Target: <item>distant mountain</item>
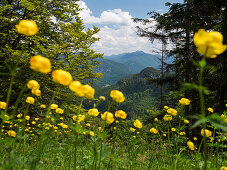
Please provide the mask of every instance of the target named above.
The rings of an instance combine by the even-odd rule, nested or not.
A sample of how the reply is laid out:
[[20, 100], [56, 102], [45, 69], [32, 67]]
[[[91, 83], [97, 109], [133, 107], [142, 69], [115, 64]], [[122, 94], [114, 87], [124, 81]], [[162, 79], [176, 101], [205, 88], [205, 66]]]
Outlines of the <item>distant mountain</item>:
[[145, 53], [142, 51], [135, 51], [137, 52], [127, 53], [120, 54], [118, 55], [104, 56], [104, 59], [112, 60], [113, 61], [126, 65], [133, 70], [134, 70], [138, 73], [143, 69], [147, 67], [152, 67], [159, 70], [161, 63], [159, 59], [161, 57], [160, 55], [156, 55]]
[[98, 72], [103, 74], [103, 78], [98, 80], [96, 84], [101, 87], [106, 86], [113, 84], [114, 84], [119, 80], [124, 77], [126, 77], [136, 73], [136, 71], [126, 65], [110, 60], [106, 59], [99, 59], [96, 61], [99, 61], [101, 63], [98, 68], [94, 69], [95, 72]]

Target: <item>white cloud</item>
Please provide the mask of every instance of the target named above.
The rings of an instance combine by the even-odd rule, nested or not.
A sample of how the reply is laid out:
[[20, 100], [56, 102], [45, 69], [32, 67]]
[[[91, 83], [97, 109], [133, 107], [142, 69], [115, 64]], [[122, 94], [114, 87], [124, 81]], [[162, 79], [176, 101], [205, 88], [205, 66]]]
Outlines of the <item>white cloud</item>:
[[[146, 38], [139, 37], [136, 33], [136, 28], [135, 28], [137, 24], [132, 21], [132, 16], [127, 12], [123, 11], [120, 9], [116, 9], [103, 11], [99, 17], [93, 16], [92, 12], [83, 1], [79, 1], [78, 3], [83, 10], [79, 13], [85, 24], [101, 24], [106, 26], [100, 27], [100, 32], [95, 35], [101, 39], [93, 45], [94, 50], [98, 52], [103, 53], [106, 55], [118, 54], [126, 52], [133, 52], [139, 50], [149, 53], [156, 53], [152, 51], [157, 48], [161, 49], [161, 44], [156, 41], [153, 42], [153, 44]], [[155, 22], [151, 24], [152, 26]]]

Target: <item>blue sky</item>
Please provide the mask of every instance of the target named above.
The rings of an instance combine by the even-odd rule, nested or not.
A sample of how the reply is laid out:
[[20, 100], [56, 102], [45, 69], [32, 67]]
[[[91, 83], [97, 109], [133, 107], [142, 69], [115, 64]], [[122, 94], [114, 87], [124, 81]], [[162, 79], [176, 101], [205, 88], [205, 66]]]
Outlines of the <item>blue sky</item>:
[[[147, 12], [154, 10], [158, 12], [163, 13], [168, 11], [168, 7], [164, 6], [166, 2], [175, 3], [180, 2], [181, 4], [184, 0], [168, 0], [170, 1], [162, 0], [82, 0], [77, 3], [84, 9], [79, 13], [84, 22], [87, 27], [89, 27], [92, 25], [98, 26], [100, 28], [100, 32], [95, 35], [101, 39], [97, 42], [91, 47], [96, 51], [102, 53], [107, 56], [114, 54], [118, 54], [128, 52], [132, 52], [140, 50], [151, 54], [161, 48], [161, 45], [157, 40], [152, 43], [146, 38], [142, 38], [136, 35], [136, 26], [141, 26], [141, 25], [134, 23], [131, 18], [147, 18]], [[157, 22], [153, 20], [148, 27], [154, 27]]]

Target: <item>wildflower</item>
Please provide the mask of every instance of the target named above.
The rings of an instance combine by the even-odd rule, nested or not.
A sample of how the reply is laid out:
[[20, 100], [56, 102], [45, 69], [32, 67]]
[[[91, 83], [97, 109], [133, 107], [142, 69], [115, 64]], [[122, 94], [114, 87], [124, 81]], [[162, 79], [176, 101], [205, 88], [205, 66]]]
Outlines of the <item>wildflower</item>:
[[46, 115], [46, 118], [49, 119], [51, 117], [48, 115]]
[[51, 104], [50, 108], [54, 110], [58, 108], [58, 105], [56, 104]]
[[21, 20], [17, 26], [16, 24], [17, 32], [26, 36], [32, 36], [38, 33], [39, 30], [35, 22], [34, 21], [26, 20]]
[[158, 122], [158, 119], [156, 118], [153, 120], [156, 122]]
[[60, 116], [60, 120], [63, 120], [65, 118], [61, 117]]
[[27, 120], [30, 120], [30, 116], [25, 116], [26, 121]]
[[32, 124], [35, 125], [37, 123], [34, 121], [32, 121]]
[[5, 120], [9, 120], [10, 117], [6, 114], [3, 116], [7, 119]]
[[90, 136], [95, 136], [94, 132], [92, 131], [90, 131]]
[[168, 121], [172, 120], [172, 116], [167, 114], [163, 117], [164, 121]]
[[181, 100], [179, 100], [179, 103], [183, 105], [189, 105], [190, 104], [190, 100], [186, 98], [181, 98]]
[[168, 106], [164, 106], [164, 110], [165, 108], [166, 110], [170, 108]]
[[175, 128], [171, 128], [171, 131], [175, 132], [177, 130]]
[[205, 137], [210, 137], [212, 134], [212, 132], [206, 129], [201, 129], [201, 135]]
[[189, 141], [188, 140], [187, 144], [190, 150], [195, 150], [195, 146], [194, 146], [193, 142]]
[[93, 88], [89, 85], [84, 85], [83, 84], [82, 89], [84, 93], [84, 96], [89, 99], [95, 98], [94, 97], [95, 92], [94, 88]]
[[0, 102], [0, 109], [6, 109], [7, 104], [5, 103], [7, 102]]
[[39, 106], [42, 108], [46, 108], [47, 107], [43, 104]]
[[85, 115], [83, 115], [79, 114], [78, 117], [77, 122], [79, 123], [85, 119]]
[[120, 118], [125, 119], [127, 115], [125, 112], [121, 110], [117, 110], [115, 113], [115, 117], [119, 117]]
[[224, 52], [226, 50], [227, 46], [222, 44], [223, 40], [223, 38], [222, 34], [216, 31], [207, 32], [203, 29], [199, 29], [199, 31], [195, 33], [194, 38], [193, 36], [194, 44], [195, 44], [197, 48], [197, 52], [206, 57], [211, 58], [216, 58], [216, 56]]
[[134, 122], [134, 126], [138, 128], [142, 128], [142, 124], [137, 118]]
[[101, 114], [101, 118], [106, 121], [106, 123], [110, 124], [114, 122], [113, 114], [109, 112], [104, 112], [104, 114]]
[[98, 127], [98, 130], [101, 131], [102, 131], [102, 127]]
[[39, 56], [41, 55], [35, 55], [37, 56], [33, 56], [30, 60], [30, 67], [32, 70], [40, 72], [46, 74], [50, 72], [51, 70], [51, 63], [49, 59], [45, 57]]
[[33, 88], [32, 90], [32, 94], [36, 95], [37, 96], [41, 96], [41, 91], [38, 89], [34, 90]]
[[9, 130], [7, 133], [9, 136], [16, 137], [16, 132], [12, 130]]
[[84, 96], [84, 92], [82, 86], [82, 84], [78, 81], [75, 81], [71, 82], [69, 86], [70, 90], [72, 90], [77, 96], [82, 97]]
[[136, 136], [133, 136], [133, 138], [136, 138]]
[[72, 77], [70, 73], [66, 71], [62, 70], [56, 70], [52, 72], [52, 77], [54, 82], [56, 82], [65, 86], [68, 86], [72, 81]]
[[99, 96], [99, 98], [101, 101], [105, 101], [107, 99], [103, 96]]
[[64, 110], [60, 108], [58, 108], [54, 111], [56, 111], [56, 113], [63, 114], [64, 112]]
[[112, 129], [116, 130], [118, 128], [115, 127]]
[[192, 139], [196, 141], [197, 139], [197, 137], [195, 137]]
[[158, 130], [154, 128], [152, 128], [151, 127], [150, 132], [156, 134], [158, 133]]
[[181, 136], [185, 135], [185, 132], [181, 132], [179, 133]]
[[26, 103], [33, 104], [35, 101], [36, 100], [32, 97], [27, 97], [26, 99]]
[[91, 126], [90, 123], [87, 123], [86, 126], [89, 127]]
[[167, 136], [164, 132], [163, 136], [166, 137]]
[[221, 170], [227, 170], [227, 167], [222, 166], [220, 169]]
[[35, 118], [35, 121], [38, 121], [39, 119], [40, 118]]
[[72, 118], [75, 122], [77, 118], [77, 117], [75, 114]]
[[177, 111], [175, 109], [169, 108], [167, 111], [167, 113], [171, 114], [172, 116], [176, 116], [177, 115]]
[[82, 134], [86, 135], [86, 132], [82, 132]]
[[27, 86], [29, 89], [36, 90], [40, 88], [40, 87], [39, 83], [35, 80], [30, 80], [27, 84]]
[[184, 120], [185, 125], [186, 124], [189, 124], [189, 120]]
[[99, 112], [97, 108], [92, 108], [94, 109], [89, 109], [88, 111], [88, 115], [96, 117], [99, 115]]
[[140, 132], [137, 132], [138, 135]]
[[208, 111], [212, 113], [213, 113], [214, 110], [212, 108], [208, 108]]
[[114, 121], [117, 123], [119, 123], [119, 121]]
[[130, 130], [130, 131], [135, 132], [136, 130], [136, 129], [131, 127]]
[[121, 92], [117, 90], [112, 90], [110, 93], [110, 97], [115, 101], [118, 103], [120, 103], [124, 102], [125, 98], [122, 92]]

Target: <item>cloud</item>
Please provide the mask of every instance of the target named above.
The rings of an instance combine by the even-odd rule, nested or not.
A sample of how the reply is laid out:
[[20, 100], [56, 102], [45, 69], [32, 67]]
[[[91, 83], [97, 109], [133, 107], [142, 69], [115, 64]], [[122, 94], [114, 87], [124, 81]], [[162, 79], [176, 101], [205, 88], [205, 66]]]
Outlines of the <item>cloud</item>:
[[[99, 17], [93, 16], [92, 12], [83, 1], [79, 1], [78, 3], [82, 9], [84, 10], [80, 11], [80, 16], [85, 24], [101, 24], [105, 26], [99, 27], [100, 31], [95, 35], [101, 39], [91, 47], [98, 52], [103, 53], [106, 55], [118, 54], [128, 52], [133, 52], [139, 50], [149, 53], [156, 53], [152, 51], [157, 48], [161, 49], [161, 44], [155, 40], [152, 45], [151, 42], [146, 38], [139, 37], [136, 33], [136, 25], [143, 26], [138, 24], [137, 24], [132, 21], [132, 17], [129, 12], [122, 11], [121, 9], [115, 9], [103, 11]], [[151, 25], [156, 25], [154, 21]]]

